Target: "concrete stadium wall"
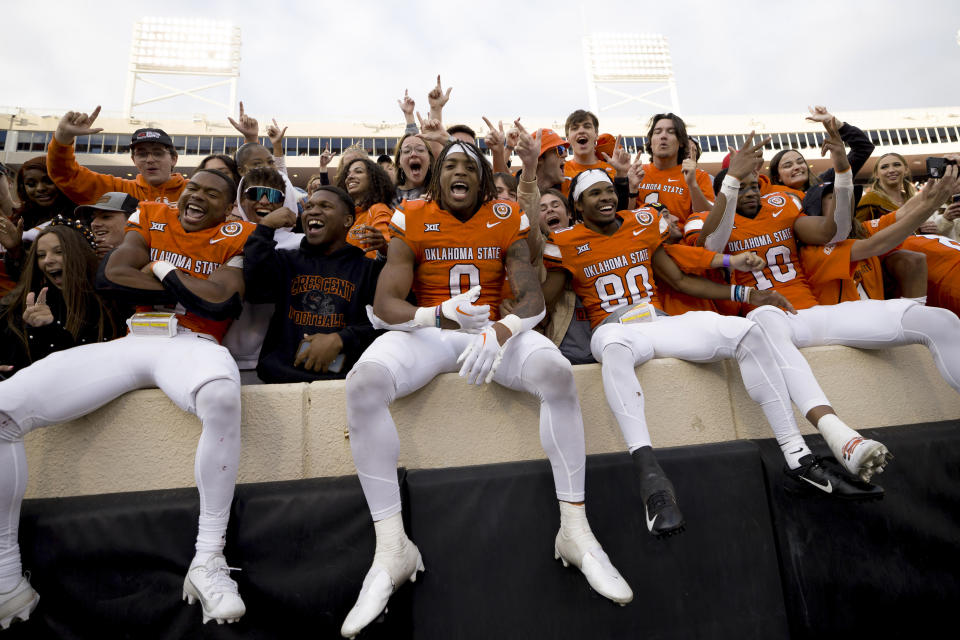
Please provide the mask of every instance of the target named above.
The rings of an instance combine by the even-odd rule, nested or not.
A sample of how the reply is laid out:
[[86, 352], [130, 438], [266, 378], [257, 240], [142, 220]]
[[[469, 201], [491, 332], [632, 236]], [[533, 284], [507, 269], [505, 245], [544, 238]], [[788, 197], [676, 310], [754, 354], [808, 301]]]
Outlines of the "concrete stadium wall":
[[[27, 498], [55, 497], [194, 486], [193, 460], [201, 425], [195, 417], [179, 410], [157, 389], [132, 392], [81, 419], [32, 432], [25, 438], [30, 475]], [[538, 437], [538, 405], [532, 396], [494, 386], [470, 387], [455, 374], [444, 374], [413, 395], [398, 400], [391, 409], [400, 433], [400, 464], [408, 468], [437, 468], [545, 458]], [[243, 450], [238, 478], [243, 483], [355, 474], [347, 435], [343, 380], [303, 384], [243, 386]], [[960, 418], [960, 397], [942, 380], [927, 350], [919, 345], [879, 351], [860, 351], [843, 347], [818, 347], [803, 351], [836, 410], [853, 428], [879, 427]], [[646, 396], [647, 417], [654, 446], [666, 447], [772, 436], [761, 411], [747, 396], [735, 361], [698, 365], [666, 358], [646, 364], [637, 371]], [[584, 418], [587, 454], [617, 452], [625, 447], [604, 396], [599, 365], [582, 365], [574, 368]], [[815, 433], [812, 427], [798, 414], [803, 433]]]

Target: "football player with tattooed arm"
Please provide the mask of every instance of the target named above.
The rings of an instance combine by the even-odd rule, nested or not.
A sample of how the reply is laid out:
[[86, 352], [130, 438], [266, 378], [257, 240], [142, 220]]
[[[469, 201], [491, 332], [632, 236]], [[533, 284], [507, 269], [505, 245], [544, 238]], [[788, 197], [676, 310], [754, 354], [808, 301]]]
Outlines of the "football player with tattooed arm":
[[[611, 563], [589, 527], [584, 508], [585, 450], [582, 419], [571, 367], [550, 340], [531, 330], [544, 315], [544, 302], [525, 238], [531, 225], [515, 203], [496, 199], [491, 169], [475, 146], [456, 140], [442, 150], [428, 190], [430, 201], [407, 201], [393, 216], [387, 262], [379, 278], [372, 315], [375, 327], [391, 329], [367, 349], [346, 379], [347, 418], [354, 460], [376, 531], [376, 552], [356, 602], [340, 630], [345, 637], [354, 637], [381, 613], [392, 593], [424, 567], [420, 552], [404, 531], [397, 474], [399, 438], [388, 408], [391, 402], [422, 387], [440, 373], [457, 371], [471, 383], [493, 382], [533, 394], [541, 400], [540, 438], [551, 464], [560, 514], [560, 529], [555, 540], [555, 557], [579, 568], [595, 591], [622, 605], [632, 600], [633, 592]], [[512, 313], [501, 318], [498, 311], [507, 274], [516, 300]], [[412, 289], [419, 307], [405, 300]]]
[[[226, 533], [240, 456], [240, 381], [236, 363], [220, 342], [232, 318], [239, 313], [243, 291], [242, 248], [254, 225], [244, 222], [224, 222], [232, 207], [236, 187], [231, 178], [215, 170], [198, 170], [186, 185], [174, 209], [159, 203], [142, 203], [129, 219], [123, 242], [102, 262], [97, 284], [101, 291], [141, 308], [128, 322], [130, 334], [116, 340], [76, 347], [47, 356], [0, 384], [0, 623], [29, 616], [39, 598], [22, 573], [17, 540], [19, 513], [27, 479], [23, 435], [34, 429], [79, 418], [133, 389], [158, 387], [180, 408], [199, 417], [202, 427], [195, 462], [195, 474], [200, 496], [200, 512], [196, 551], [183, 583], [183, 597], [191, 603], [201, 600], [203, 621], [234, 622], [246, 611], [223, 555]], [[74, 379], [51, 394], [51, 384]]]
[[[793, 402], [821, 434], [838, 461], [850, 472], [867, 482], [893, 458], [882, 443], [862, 437], [838, 417], [798, 348], [829, 344], [878, 349], [917, 342], [929, 347], [940, 373], [953, 388], [960, 392], [960, 346], [954, 314], [933, 314], [914, 299], [858, 300], [828, 305], [821, 304], [812, 290], [800, 257], [798, 243], [830, 246], [848, 237], [852, 215], [853, 175], [834, 123], [827, 123], [828, 135], [823, 149], [830, 152], [836, 173], [834, 191], [835, 205], [832, 217], [803, 215], [796, 197], [787, 193], [760, 194], [757, 172], [763, 157], [749, 146], [735, 153], [711, 213], [693, 215], [704, 220], [702, 230], [695, 232], [696, 242], [711, 250], [755, 250], [767, 265], [753, 272], [732, 274], [734, 283], [783, 293], [799, 311], [792, 315], [770, 306], [751, 307], [747, 317], [760, 325], [777, 347], [775, 352]], [[850, 270], [849, 262], [842, 269]]]

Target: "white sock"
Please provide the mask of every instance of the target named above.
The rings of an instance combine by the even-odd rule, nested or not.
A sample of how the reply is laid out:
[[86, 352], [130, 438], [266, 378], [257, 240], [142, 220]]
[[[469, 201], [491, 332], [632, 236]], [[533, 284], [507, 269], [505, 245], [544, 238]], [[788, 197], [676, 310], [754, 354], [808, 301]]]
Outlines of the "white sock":
[[787, 465], [790, 470], [800, 468], [800, 459], [807, 455], [812, 453], [801, 435], [798, 433], [785, 438], [782, 442], [778, 437], [779, 444]]
[[816, 426], [833, 453], [839, 458], [838, 452], [842, 451], [844, 445], [852, 438], [859, 437], [859, 434], [848, 426], [835, 414], [828, 414], [820, 418]]
[[200, 516], [199, 521], [197, 541], [195, 546], [196, 554], [190, 566], [204, 564], [212, 557], [216, 555], [222, 555], [225, 544], [225, 539], [228, 522], [228, 517], [215, 518]]

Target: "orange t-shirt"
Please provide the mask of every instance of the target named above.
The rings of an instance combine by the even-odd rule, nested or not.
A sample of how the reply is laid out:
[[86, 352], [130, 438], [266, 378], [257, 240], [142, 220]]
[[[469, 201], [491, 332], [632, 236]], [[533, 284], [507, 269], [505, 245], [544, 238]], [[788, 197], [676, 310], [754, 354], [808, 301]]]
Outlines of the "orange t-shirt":
[[918, 235], [907, 238], [901, 247], [905, 249], [924, 253], [927, 257], [928, 279], [928, 303], [934, 306], [947, 308], [960, 316], [960, 243], [944, 236], [934, 235]]
[[561, 186], [561, 190], [565, 196], [569, 195], [569, 191], [572, 179], [582, 172], [592, 169], [601, 169], [605, 171], [612, 181], [616, 176], [617, 170], [608, 163], [603, 161], [599, 161], [589, 165], [584, 165], [579, 163], [574, 160], [567, 160], [564, 164], [564, 179]]
[[481, 288], [480, 298], [473, 304], [489, 304], [492, 321], [499, 319], [499, 305], [503, 297], [503, 285], [506, 274], [505, 263], [509, 247], [519, 240], [525, 241], [530, 225], [526, 215], [521, 212], [518, 203], [504, 200], [494, 200], [484, 204], [469, 220], [463, 222], [431, 201], [415, 200], [403, 202], [394, 213], [390, 225], [391, 234], [405, 243], [415, 254], [415, 269], [412, 289], [420, 306], [434, 306], [479, 284]]
[[[223, 265], [242, 269], [242, 253], [245, 242], [257, 225], [239, 221], [225, 222], [209, 228], [191, 232], [185, 231], [180, 223], [178, 210], [172, 209], [164, 204], [141, 202], [138, 209], [128, 219], [126, 233], [139, 233], [147, 244], [151, 261], [168, 261], [181, 271], [199, 279], [206, 279]], [[160, 306], [140, 308], [146, 310], [175, 311], [179, 325], [198, 333], [210, 334], [220, 342], [232, 321], [216, 321], [185, 310], [179, 306], [175, 309]]]
[[633, 211], [622, 211], [617, 214], [622, 221], [618, 230], [609, 236], [592, 231], [582, 224], [556, 231], [548, 237], [544, 252], [544, 263], [548, 270], [563, 270], [571, 275], [573, 288], [585, 308], [592, 327], [596, 327], [609, 315], [625, 305], [633, 305], [646, 301], [658, 308], [663, 309], [653, 276], [652, 257], [662, 243], [661, 218], [656, 207], [643, 207]]
[[[680, 164], [665, 170], [658, 170], [655, 165], [651, 163], [643, 166], [644, 174], [643, 182], [639, 185], [637, 202], [639, 206], [655, 202], [663, 203], [683, 224], [692, 212], [692, 203], [687, 185]], [[710, 201], [714, 202], [715, 196], [709, 174], [697, 168], [696, 173], [696, 182], [704, 196]]]
[[[364, 212], [357, 206], [354, 224], [348, 232], [346, 239], [348, 243], [362, 249], [366, 248], [359, 238], [360, 228], [364, 226], [372, 226], [381, 232], [388, 244], [391, 236], [389, 227], [393, 212], [391, 208], [382, 203], [376, 203]], [[377, 250], [365, 252], [366, 257], [376, 260]]]

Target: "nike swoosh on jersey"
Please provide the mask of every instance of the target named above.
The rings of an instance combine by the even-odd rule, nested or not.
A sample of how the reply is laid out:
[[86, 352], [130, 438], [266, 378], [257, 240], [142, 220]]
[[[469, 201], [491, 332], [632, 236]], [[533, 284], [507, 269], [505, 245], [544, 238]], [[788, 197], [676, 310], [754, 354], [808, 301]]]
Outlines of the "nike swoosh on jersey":
[[825, 485], [822, 485], [802, 476], [800, 476], [801, 479], [807, 482], [813, 486], [827, 493], [832, 493], [833, 491], [832, 483], [828, 480]]
[[487, 228], [491, 228], [501, 223], [503, 221], [498, 221], [496, 222], [492, 222], [494, 223], [488, 222], [486, 224]]
[[782, 213], [783, 209], [781, 209], [774, 213], [773, 212], [772, 217], [776, 217]]
[[641, 230], [636, 230], [632, 232], [634, 237], [640, 234], [641, 233], [643, 233], [644, 229], [639, 229]]
[[679, 181], [679, 179], [669, 179], [666, 181], [671, 182]]
[[221, 237], [216, 239], [212, 239], [208, 242], [211, 244], [214, 244], [226, 239], [228, 239], [225, 237]]

